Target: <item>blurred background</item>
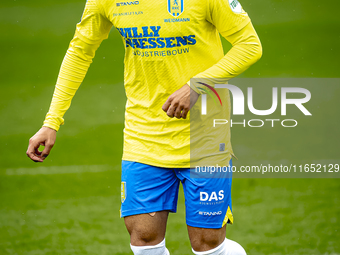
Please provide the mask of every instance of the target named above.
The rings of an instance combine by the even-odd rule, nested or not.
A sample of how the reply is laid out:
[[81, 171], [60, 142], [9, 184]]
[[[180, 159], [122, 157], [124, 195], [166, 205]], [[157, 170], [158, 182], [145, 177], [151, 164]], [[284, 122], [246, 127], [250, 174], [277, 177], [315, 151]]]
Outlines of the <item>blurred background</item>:
[[[85, 1], [73, 0], [53, 0], [39, 1], [10, 0], [0, 2], [1, 50], [0, 81], [0, 254], [131, 254], [129, 246], [129, 236], [119, 215], [120, 199], [120, 168], [122, 145], [125, 96], [123, 84], [123, 44], [116, 30], [112, 29], [109, 39], [103, 42], [85, 79], [65, 117], [65, 124], [58, 133], [56, 144], [50, 155], [43, 164], [32, 163], [25, 154], [29, 139], [41, 126], [50, 102], [60, 65], [84, 8]], [[339, 75], [340, 37], [339, 2], [334, 0], [326, 2], [301, 0], [260, 0], [256, 1], [242, 0], [242, 6], [249, 14], [262, 42], [264, 51], [263, 58], [240, 77], [249, 78], [328, 78], [314, 88], [317, 93], [313, 93], [315, 118], [308, 120], [295, 132], [242, 129], [233, 129], [232, 139], [239, 164], [243, 164], [247, 158], [276, 159], [283, 158], [297, 160], [320, 160], [340, 163], [338, 96]], [[227, 237], [241, 243], [249, 254], [340, 254], [340, 179], [329, 178], [297, 179], [240, 178], [233, 181], [233, 207], [235, 224], [227, 227]], [[170, 215], [166, 239], [170, 252], [175, 255], [191, 254], [190, 245], [186, 232], [183, 194], [181, 190], [178, 213]], [[318, 97], [328, 103], [327, 108], [317, 108]], [[323, 89], [322, 84], [332, 83], [333, 90]], [[231, 46], [224, 41], [225, 51]]]

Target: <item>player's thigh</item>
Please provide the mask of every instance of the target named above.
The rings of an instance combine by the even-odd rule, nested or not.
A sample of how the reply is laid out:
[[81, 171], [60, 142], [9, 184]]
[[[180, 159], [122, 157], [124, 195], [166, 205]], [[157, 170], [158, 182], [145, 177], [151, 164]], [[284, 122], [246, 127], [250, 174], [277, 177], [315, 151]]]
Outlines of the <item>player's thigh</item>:
[[179, 184], [179, 180], [173, 170], [173, 169], [162, 168], [131, 161], [122, 161], [121, 192], [121, 217], [123, 217], [160, 211], [167, 211], [176, 212], [177, 206]]
[[155, 245], [161, 242], [165, 237], [166, 227], [169, 211], [158, 211], [158, 212], [143, 214], [135, 215], [124, 217], [125, 224], [130, 235], [131, 244], [136, 246]]
[[183, 182], [183, 187], [186, 203], [186, 222], [188, 226], [189, 236], [194, 250], [200, 251], [203, 246], [213, 248], [219, 245], [225, 239], [225, 224], [233, 222], [231, 199], [231, 190], [232, 178], [223, 178], [224, 177], [232, 177], [229, 175], [222, 175], [222, 178], [197, 178], [200, 177], [190, 174], [190, 169], [184, 171], [182, 170], [176, 173]]
[[162, 168], [129, 161], [122, 161], [121, 212], [121, 217], [124, 217], [126, 226], [131, 236], [131, 244], [136, 246], [143, 245], [151, 245], [160, 243], [164, 239], [168, 213], [169, 211], [176, 212], [178, 195], [179, 181], [173, 169]]

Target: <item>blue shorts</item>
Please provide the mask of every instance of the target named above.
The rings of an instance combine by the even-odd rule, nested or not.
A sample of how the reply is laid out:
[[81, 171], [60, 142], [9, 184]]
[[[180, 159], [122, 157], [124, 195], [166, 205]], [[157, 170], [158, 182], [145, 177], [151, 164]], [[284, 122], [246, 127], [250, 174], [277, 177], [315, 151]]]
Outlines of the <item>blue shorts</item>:
[[127, 161], [122, 161], [121, 194], [121, 217], [160, 211], [165, 211], [176, 212], [177, 208], [178, 193], [180, 182], [182, 183], [185, 197], [186, 215], [186, 222], [188, 226], [203, 228], [221, 228], [227, 223], [232, 223], [233, 221], [231, 202], [231, 190], [232, 178], [191, 178], [189, 168], [167, 168], [157, 167], [135, 162]]

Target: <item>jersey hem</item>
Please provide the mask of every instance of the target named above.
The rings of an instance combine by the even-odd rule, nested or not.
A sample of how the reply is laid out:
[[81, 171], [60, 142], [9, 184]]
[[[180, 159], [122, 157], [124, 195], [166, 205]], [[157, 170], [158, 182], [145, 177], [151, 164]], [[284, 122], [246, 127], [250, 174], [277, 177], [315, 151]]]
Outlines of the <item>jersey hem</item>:
[[[165, 163], [161, 163], [161, 162], [145, 158], [140, 158], [136, 155], [127, 155], [129, 156], [123, 155], [122, 160], [127, 161], [140, 163], [152, 166], [166, 168], [195, 168], [193, 165], [193, 163], [200, 164], [199, 161], [192, 162], [186, 163], [170, 163], [172, 164]], [[222, 154], [227, 154], [227, 161], [229, 164], [229, 162], [232, 158], [234, 156], [233, 152], [227, 152]]]
[[149, 165], [157, 167], [168, 168], [190, 168], [190, 163], [177, 163], [165, 164], [158, 161], [156, 161], [149, 159], [144, 158], [140, 158], [136, 155], [127, 155], [129, 156], [124, 155], [122, 159], [122, 160], [135, 162]]

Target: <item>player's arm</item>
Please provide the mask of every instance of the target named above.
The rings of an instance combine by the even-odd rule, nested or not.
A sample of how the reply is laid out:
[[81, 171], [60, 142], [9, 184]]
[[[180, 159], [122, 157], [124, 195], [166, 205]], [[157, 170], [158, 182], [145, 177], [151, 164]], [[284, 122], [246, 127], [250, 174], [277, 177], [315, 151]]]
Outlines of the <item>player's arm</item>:
[[[253, 25], [249, 22], [246, 26], [241, 29], [233, 34], [225, 37], [232, 45], [232, 47], [224, 57], [217, 63], [208, 69], [194, 77], [200, 78], [204, 78], [211, 81], [210, 85], [214, 87], [214, 81], [226, 81], [237, 76], [242, 73], [261, 58], [262, 54], [262, 47], [259, 39]], [[190, 83], [190, 87], [198, 93], [201, 93], [202, 90], [198, 89], [201, 86], [205, 87], [199, 83]]]
[[[228, 52], [220, 61], [206, 70], [196, 75], [195, 78], [205, 78], [205, 80], [211, 80], [210, 86], [213, 86], [215, 79], [219, 81], [224, 80], [226, 81], [242, 73], [258, 60], [259, 60], [262, 55], [262, 47], [256, 31], [252, 25], [248, 16], [245, 12], [235, 13], [229, 5], [228, 1], [222, 0], [208, 0], [209, 4], [207, 10], [207, 20], [213, 24], [214, 24], [223, 37], [224, 37], [232, 44], [232, 48]], [[198, 97], [198, 94], [202, 93], [199, 87], [203, 86], [198, 83], [192, 84], [189, 81], [188, 83], [171, 95], [163, 106], [163, 109], [169, 117], [185, 118], [189, 110], [196, 101]], [[188, 105], [190, 106], [188, 110]]]
[[[99, 46], [102, 41], [107, 38], [112, 25], [108, 19], [103, 14], [97, 5], [96, 0], [88, 0], [80, 23], [78, 23], [75, 35], [70, 44], [61, 66], [52, 100], [49, 110], [47, 114], [42, 128], [30, 139], [28, 148], [26, 153], [34, 162], [42, 162], [47, 157], [55, 142], [56, 137], [56, 133], [64, 122], [63, 116], [70, 106], [72, 99], [83, 80]], [[46, 146], [42, 152], [37, 151], [40, 145]]]

